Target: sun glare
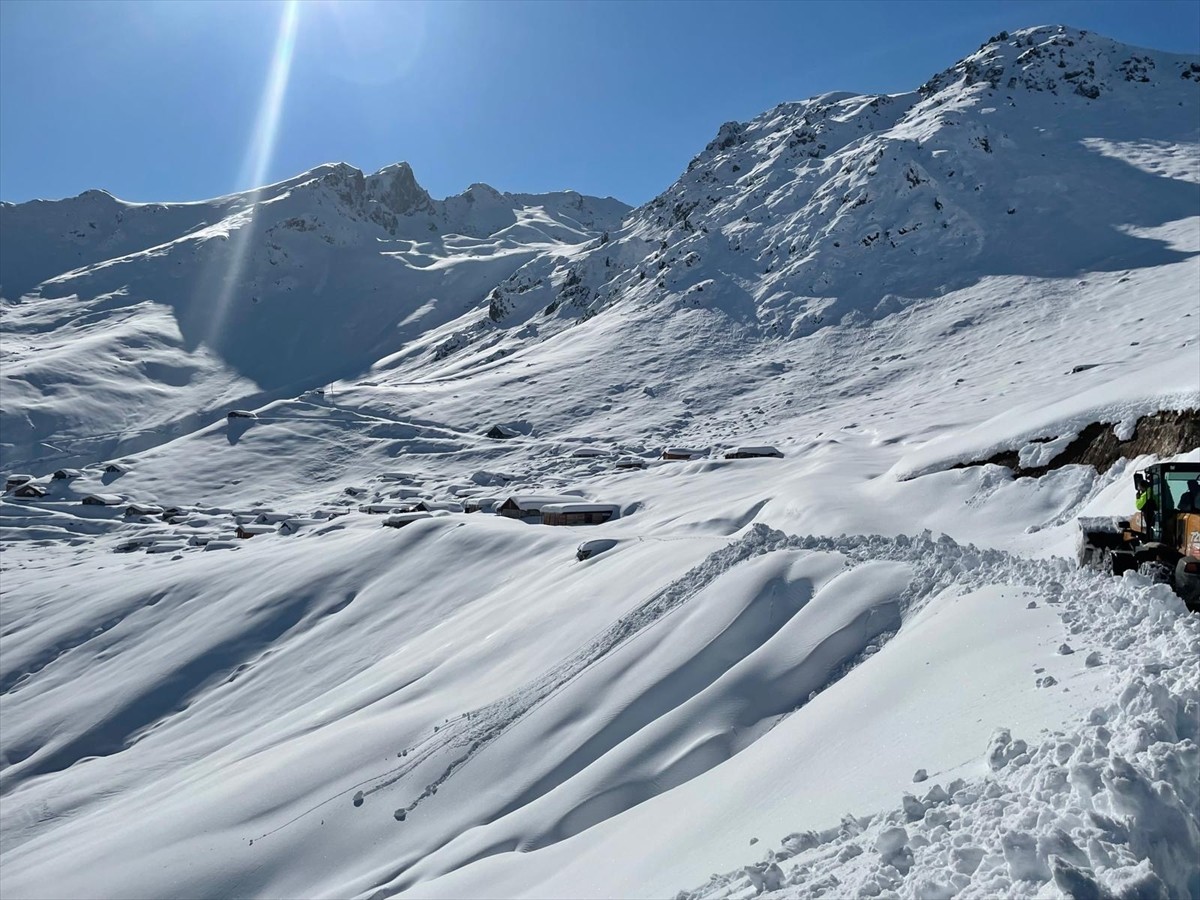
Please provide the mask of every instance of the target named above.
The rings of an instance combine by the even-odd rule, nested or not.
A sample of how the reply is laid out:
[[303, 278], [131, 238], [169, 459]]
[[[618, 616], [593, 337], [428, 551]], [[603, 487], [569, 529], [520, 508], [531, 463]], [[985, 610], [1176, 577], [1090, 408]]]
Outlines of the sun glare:
[[[294, 54], [299, 16], [299, 0], [286, 0], [283, 7], [267, 79], [260, 102], [253, 135], [241, 168], [239, 182], [256, 189], [264, 185], [274, 153]], [[209, 327], [209, 346], [213, 344], [221, 335], [236, 288], [246, 267], [254, 233], [254, 209], [252, 205], [243, 215], [245, 220], [230, 236], [232, 248], [225, 271], [220, 279], [220, 286]]]

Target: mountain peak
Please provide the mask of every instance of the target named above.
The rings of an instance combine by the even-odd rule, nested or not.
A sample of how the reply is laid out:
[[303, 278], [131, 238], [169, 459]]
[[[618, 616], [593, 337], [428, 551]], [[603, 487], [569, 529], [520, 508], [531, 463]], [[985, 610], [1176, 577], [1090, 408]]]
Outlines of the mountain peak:
[[927, 81], [919, 90], [922, 97], [930, 97], [950, 88], [968, 88], [979, 84], [994, 89], [1046, 92], [1056, 95], [1073, 93], [1093, 101], [1123, 82], [1138, 85], [1180, 79], [1200, 80], [1200, 68], [1190, 58], [1133, 47], [1085, 30], [1062, 25], [1044, 25], [995, 34], [976, 51]]
[[417, 182], [411, 166], [408, 162], [402, 161], [385, 167], [366, 178], [366, 194], [372, 200], [378, 202], [397, 215], [408, 215], [421, 211], [430, 211], [434, 202], [426, 190]]

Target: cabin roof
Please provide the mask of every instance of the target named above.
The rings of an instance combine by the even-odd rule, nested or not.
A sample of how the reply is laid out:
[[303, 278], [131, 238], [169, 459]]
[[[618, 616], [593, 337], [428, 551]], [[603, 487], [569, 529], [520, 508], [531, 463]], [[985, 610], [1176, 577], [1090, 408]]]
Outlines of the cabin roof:
[[511, 503], [521, 510], [540, 509], [549, 504], [558, 504], [574, 502], [579, 498], [559, 495], [510, 495], [503, 503]]
[[542, 513], [574, 513], [603, 512], [610, 511], [614, 513], [618, 512], [621, 507], [617, 504], [582, 502], [574, 502], [570, 503], [558, 503], [543, 505]]
[[123, 498], [117, 494], [97, 493], [91, 493], [82, 498], [83, 501], [91, 500], [106, 505], [118, 505], [124, 502]]

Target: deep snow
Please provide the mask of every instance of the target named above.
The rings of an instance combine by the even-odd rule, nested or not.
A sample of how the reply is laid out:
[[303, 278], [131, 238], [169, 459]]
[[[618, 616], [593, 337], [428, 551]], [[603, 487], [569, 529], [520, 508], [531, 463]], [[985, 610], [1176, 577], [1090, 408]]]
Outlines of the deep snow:
[[[916, 93], [886, 99], [837, 95], [784, 106], [722, 132], [663, 196], [638, 210], [572, 194], [517, 198], [480, 187], [434, 202], [401, 165], [371, 176], [333, 165], [251, 194], [197, 204], [134, 208], [103, 195], [3, 208], [3, 469], [38, 475], [45, 499], [0, 498], [0, 892], [5, 896], [830, 896], [1200, 896], [1200, 626], [1164, 587], [1074, 569], [1075, 517], [1128, 512], [1137, 459], [1101, 473], [1075, 465], [1021, 480], [999, 466], [953, 467], [1006, 449], [1041, 459], [1095, 420], [1127, 431], [1141, 414], [1200, 406], [1200, 61], [1128, 48], [1079, 32], [1044, 27], [996, 39]], [[444, 506], [517, 493], [619, 504], [621, 517], [598, 527], [557, 528]], [[174, 510], [171, 519], [78, 502], [96, 491]], [[783, 459], [723, 460], [720, 451], [749, 443], [778, 446]], [[385, 528], [386, 511], [435, 500], [427, 517]], [[706, 451], [694, 462], [657, 459], [667, 445]], [[599, 537], [613, 544], [579, 562], [578, 542]], [[87, 466], [80, 478], [50, 479], [62, 465]], [[101, 223], [116, 208], [129, 226]]]

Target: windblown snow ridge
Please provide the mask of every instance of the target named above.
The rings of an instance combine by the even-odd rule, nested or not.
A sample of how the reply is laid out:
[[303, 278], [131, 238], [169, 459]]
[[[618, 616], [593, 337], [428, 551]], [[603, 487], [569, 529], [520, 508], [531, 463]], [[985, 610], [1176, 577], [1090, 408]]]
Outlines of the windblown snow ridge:
[[1093, 708], [1085, 722], [1032, 743], [999, 729], [986, 749], [990, 777], [922, 788], [922, 797], [906, 794], [897, 808], [864, 818], [848, 814], [831, 828], [788, 835], [760, 861], [678, 894], [679, 900], [711, 900], [757, 896], [774, 898], [872, 896], [983, 898], [1016, 895], [1104, 899], [1200, 897], [1200, 620], [1188, 614], [1171, 590], [1132, 573], [1119, 580], [1058, 568], [1062, 579], [1045, 584], [1044, 601], [1056, 605], [1074, 637], [1058, 651], [1077, 656], [1088, 667], [1111, 665], [1121, 672], [1117, 700]]
[[[847, 570], [884, 563], [903, 563], [912, 574], [891, 607], [881, 606], [860, 629], [861, 639], [830, 660], [816, 681], [806, 682], [797, 696], [779, 697], [768, 703], [759, 735], [874, 654], [902, 625], [903, 619], [946, 590], [1000, 581], [1036, 586], [1045, 583], [1066, 569], [1061, 561], [1027, 561], [999, 551], [958, 544], [948, 536], [886, 537], [870, 535], [831, 537], [789, 535], [756, 523], [743, 536], [727, 545], [618, 620], [596, 638], [529, 685], [496, 702], [453, 719], [396, 755], [404, 761], [372, 783], [357, 784], [337, 795], [343, 798], [352, 788], [360, 788], [352, 799], [357, 806], [384, 790], [400, 787], [433, 771], [438, 773], [406, 801], [388, 814], [398, 820], [407, 821], [457, 773], [513, 727], [612, 652], [682, 608], [721, 575], [752, 560], [779, 553], [830, 554], [843, 558]], [[423, 880], [403, 864], [379, 883], [373, 897], [383, 898]], [[602, 746], [591, 747], [595, 760], [632, 734], [608, 735]], [[553, 789], [559, 781], [540, 783], [538, 797]], [[533, 803], [537, 796], [525, 796], [519, 803]], [[571, 769], [578, 772], [588, 761], [577, 762]], [[666, 778], [659, 790], [672, 786]], [[602, 819], [618, 813], [613, 808]], [[672, 710], [661, 709], [660, 718]], [[689, 777], [702, 774], [698, 768]]]

